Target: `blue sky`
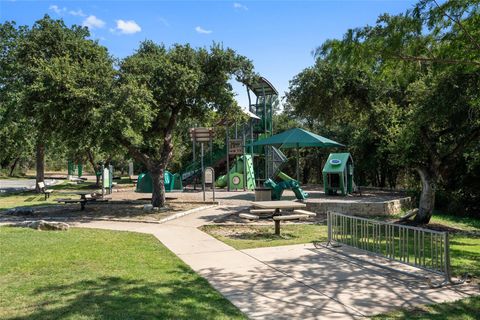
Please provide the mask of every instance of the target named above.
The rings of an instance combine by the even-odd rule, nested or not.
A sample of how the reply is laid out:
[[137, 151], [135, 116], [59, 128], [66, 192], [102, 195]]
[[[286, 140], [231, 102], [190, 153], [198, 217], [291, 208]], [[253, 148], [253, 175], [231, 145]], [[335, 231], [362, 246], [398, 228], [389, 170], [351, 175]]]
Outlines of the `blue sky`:
[[[402, 12], [412, 7], [416, 2], [412, 0], [383, 0], [289, 1], [56, 1], [42, 1], [0, 0], [0, 21], [14, 20], [21, 25], [30, 25], [47, 13], [54, 18], [63, 18], [67, 24], [88, 25], [91, 29], [92, 37], [108, 48], [114, 56], [121, 58], [133, 53], [140, 41], [147, 39], [168, 45], [175, 43], [189, 43], [195, 46], [209, 46], [213, 41], [220, 42], [253, 60], [256, 71], [268, 79], [282, 95], [288, 88], [288, 82], [304, 68], [312, 65], [314, 61], [311, 52], [324, 41], [331, 38], [341, 38], [347, 29], [374, 23], [378, 15], [387, 12], [393, 14]], [[238, 93], [237, 99], [241, 105], [246, 106], [246, 94], [240, 85], [234, 84], [235, 89]]]

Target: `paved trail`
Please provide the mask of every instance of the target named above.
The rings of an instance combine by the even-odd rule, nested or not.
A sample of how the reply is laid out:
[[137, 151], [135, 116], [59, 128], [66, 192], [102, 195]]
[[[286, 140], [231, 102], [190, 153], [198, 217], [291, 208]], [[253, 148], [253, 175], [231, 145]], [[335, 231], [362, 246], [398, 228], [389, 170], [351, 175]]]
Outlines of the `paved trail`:
[[198, 212], [163, 224], [125, 223], [98, 221], [76, 224], [80, 227], [132, 231], [152, 234], [202, 276], [251, 319], [355, 319], [421, 303], [432, 303], [459, 299], [471, 294], [479, 294], [478, 287], [464, 285], [456, 288], [431, 289], [424, 284], [354, 260], [335, 253], [327, 249], [316, 249], [311, 245], [298, 245], [244, 250], [238, 251], [197, 229], [200, 226], [208, 223], [218, 216], [227, 213], [229, 209], [220, 207]]
[[[35, 189], [35, 183], [36, 183], [35, 179], [0, 179], [0, 193], [13, 192], [17, 192], [31, 190]], [[47, 186], [54, 185], [57, 181], [58, 180], [52, 179], [47, 179], [46, 178], [45, 183]]]

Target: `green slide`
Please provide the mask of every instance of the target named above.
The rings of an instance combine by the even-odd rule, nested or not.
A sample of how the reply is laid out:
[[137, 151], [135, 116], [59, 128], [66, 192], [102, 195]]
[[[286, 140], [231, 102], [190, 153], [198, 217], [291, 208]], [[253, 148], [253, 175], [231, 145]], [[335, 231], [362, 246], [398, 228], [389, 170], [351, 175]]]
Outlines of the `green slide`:
[[310, 195], [301, 189], [298, 181], [293, 179], [289, 176], [283, 172], [279, 172], [277, 175], [278, 178], [282, 180], [282, 182], [276, 183], [271, 179], [267, 179], [264, 184], [266, 188], [267, 187], [272, 189], [272, 200], [280, 200], [285, 189], [291, 189], [294, 193], [297, 199], [301, 200], [305, 200]]
[[253, 164], [252, 155], [243, 155], [236, 158], [231, 168], [230, 167], [229, 175], [223, 175], [219, 177], [216, 181], [216, 187], [221, 188], [225, 188], [227, 185], [228, 176], [230, 176], [230, 189], [243, 189], [244, 169], [244, 162], [245, 160], [246, 176], [246, 188], [249, 190], [253, 190], [255, 187], [255, 180]]

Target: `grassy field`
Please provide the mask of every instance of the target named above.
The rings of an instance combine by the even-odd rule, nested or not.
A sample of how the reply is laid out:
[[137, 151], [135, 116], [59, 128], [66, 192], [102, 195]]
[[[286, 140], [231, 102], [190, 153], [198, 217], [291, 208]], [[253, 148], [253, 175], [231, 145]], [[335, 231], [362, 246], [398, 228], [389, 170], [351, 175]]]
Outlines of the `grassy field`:
[[215, 225], [206, 225], [201, 227], [201, 230], [205, 231], [219, 240], [239, 250], [254, 248], [286, 245], [308, 243], [315, 241], [325, 241], [327, 238], [327, 227], [324, 225], [302, 224], [294, 225], [281, 225], [281, 236], [274, 235], [274, 228], [272, 223], [272, 226], [258, 226], [233, 225], [229, 226]]
[[421, 305], [414, 309], [402, 309], [386, 314], [378, 315], [371, 318], [374, 320], [448, 320], [475, 320], [480, 319], [480, 296], [476, 296], [464, 299], [457, 301], [445, 303], [429, 305]]
[[95, 183], [93, 182], [86, 182], [79, 184], [71, 183], [64, 181], [58, 184], [47, 188], [54, 190], [49, 199], [45, 200], [44, 194], [38, 194], [33, 191], [0, 194], [0, 211], [20, 206], [22, 207], [37, 206], [52, 204], [56, 204], [55, 198], [79, 198], [81, 196], [69, 193], [69, 191], [92, 191], [96, 190]]
[[126, 232], [74, 229], [64, 232], [41, 232], [28, 229], [0, 227], [0, 319], [7, 319], [162, 319], [241, 319], [245, 318], [235, 307], [152, 236]]
[[[306, 243], [310, 243], [314, 241], [326, 241], [327, 237], [327, 228], [325, 225], [301, 224], [293, 225], [282, 225], [280, 237], [275, 235], [273, 225], [269, 226], [226, 225], [207, 225], [202, 227], [203, 230], [218, 239], [235, 248], [240, 250], [244, 249]], [[454, 275], [462, 275], [466, 273], [478, 278], [480, 277], [480, 229], [476, 228], [476, 222], [470, 220], [449, 222], [449, 221], [454, 218], [443, 216], [435, 219], [433, 223], [440, 223], [445, 226], [453, 227], [465, 231], [465, 233], [456, 233], [450, 235], [450, 241], [451, 263]]]

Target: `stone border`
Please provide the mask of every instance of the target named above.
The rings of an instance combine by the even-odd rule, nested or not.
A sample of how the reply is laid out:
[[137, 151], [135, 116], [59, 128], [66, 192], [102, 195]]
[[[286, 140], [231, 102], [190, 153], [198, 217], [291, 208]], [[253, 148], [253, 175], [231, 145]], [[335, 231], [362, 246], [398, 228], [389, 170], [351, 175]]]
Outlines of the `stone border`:
[[[47, 217], [40, 217], [36, 220], [59, 221], [71, 221], [75, 222], [88, 221], [106, 221], [121, 222], [136, 223], [140, 223], [161, 224], [199, 211], [208, 209], [218, 206], [215, 204], [211, 205], [205, 206], [195, 208], [177, 213], [166, 217], [157, 221], [149, 220], [143, 220], [116, 218], [108, 218], [94, 217], [85, 219], [81, 218], [77, 219], [73, 217], [57, 217], [53, 216]], [[28, 217], [24, 218], [10, 218], [4, 219], [0, 218], [0, 224], [7, 223], [35, 220]]]

